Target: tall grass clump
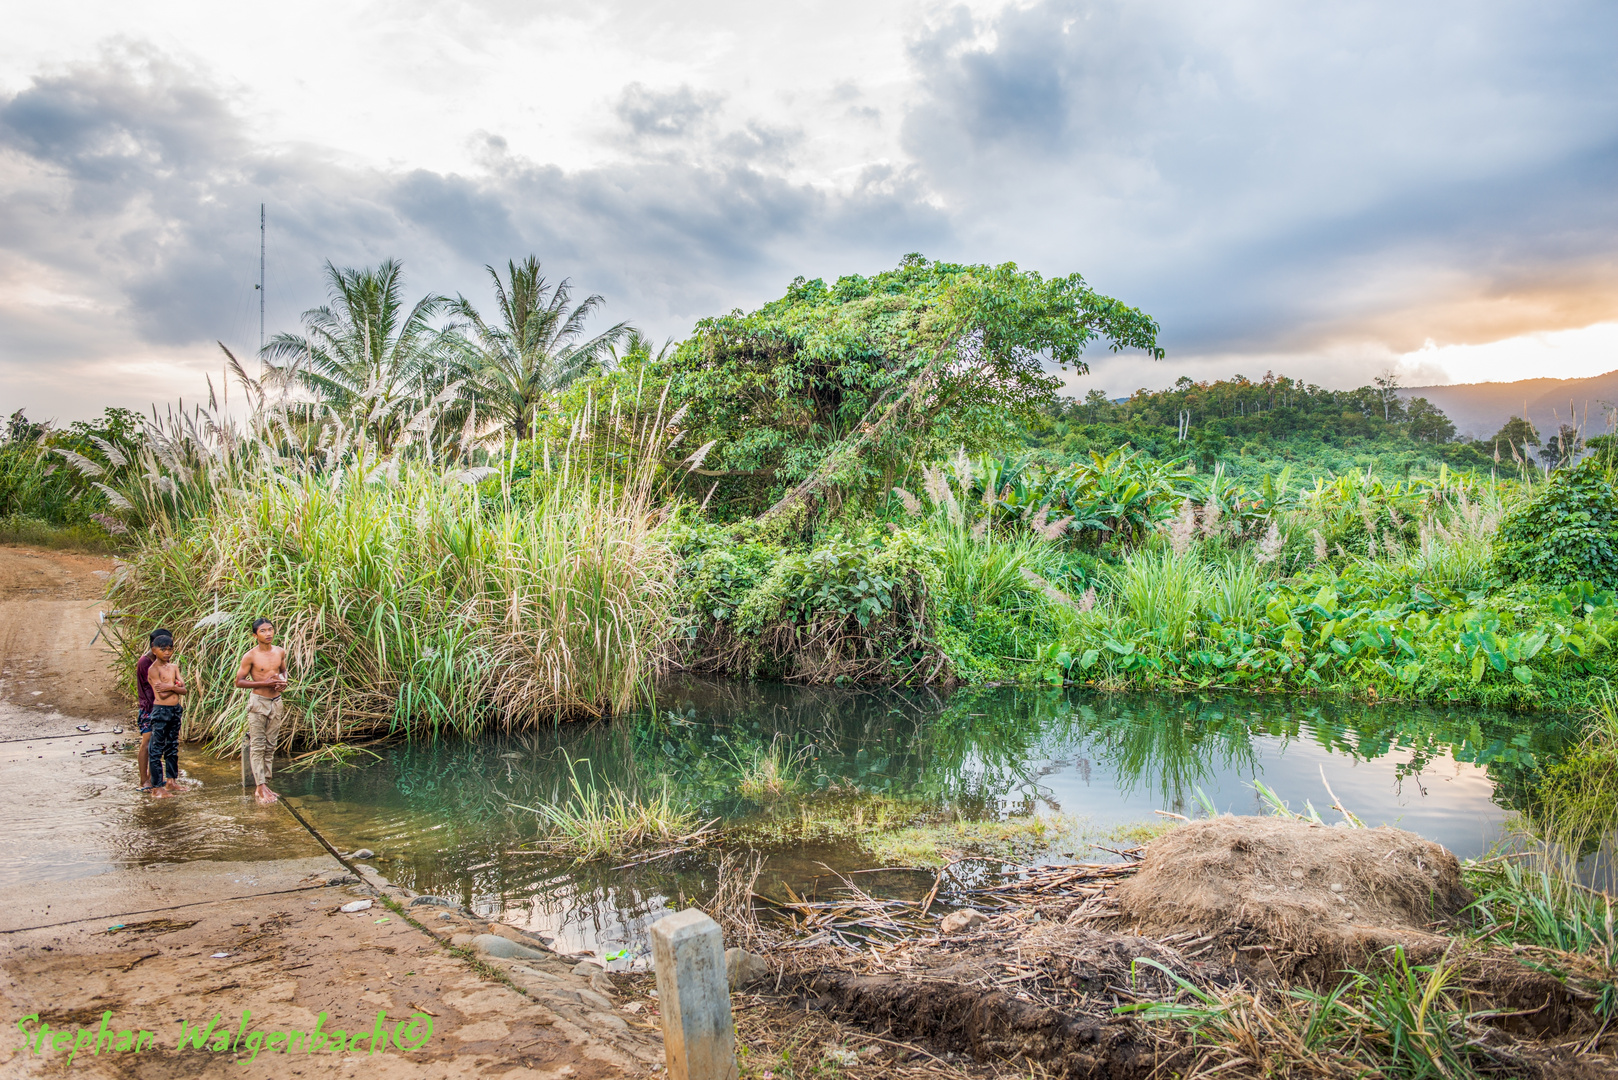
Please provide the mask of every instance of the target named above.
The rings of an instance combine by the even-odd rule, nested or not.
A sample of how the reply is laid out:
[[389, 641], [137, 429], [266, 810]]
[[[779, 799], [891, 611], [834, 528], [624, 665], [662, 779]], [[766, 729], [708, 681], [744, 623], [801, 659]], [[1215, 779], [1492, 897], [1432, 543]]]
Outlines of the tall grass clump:
[[409, 461], [340, 461], [334, 468], [295, 469], [265, 457], [233, 485], [210, 488], [208, 504], [147, 533], [114, 582], [112, 599], [122, 611], [127, 660], [144, 644], [145, 629], [160, 624], [176, 630], [195, 689], [188, 701], [188, 736], [208, 735], [228, 744], [242, 731], [244, 696], [231, 682], [255, 616], [271, 618], [290, 657], [291, 703], [301, 715], [295, 736], [318, 743], [376, 731], [428, 734], [525, 727], [556, 718], [595, 717], [627, 708], [646, 692], [665, 621], [671, 562], [652, 532], [664, 508], [656, 502], [656, 453], [663, 436], [662, 417], [629, 425], [612, 406], [598, 416], [589, 408], [575, 423], [573, 438], [525, 480], [525, 497], [514, 499], [505, 465], [458, 472]]
[[1179, 647], [1195, 625], [1198, 612], [1214, 592], [1215, 586], [1208, 569], [1195, 557], [1177, 555], [1171, 550], [1141, 548], [1126, 555], [1114, 581], [1114, 589], [1123, 614], [1140, 630], [1158, 632], [1165, 643]]
[[759, 801], [779, 798], [802, 789], [806, 783], [804, 763], [808, 753], [804, 750], [795, 751], [777, 735], [766, 745], [757, 745], [747, 754], [733, 753], [732, 762], [737, 771], [737, 791], [745, 797]]
[[1590, 1001], [1597, 1015], [1608, 1021], [1618, 1017], [1618, 928], [1615, 924], [1615, 843], [1618, 838], [1618, 694], [1608, 685], [1595, 693], [1586, 737], [1569, 755], [1545, 769], [1545, 779], [1525, 815], [1529, 836], [1520, 848], [1467, 867], [1468, 884], [1478, 896], [1472, 908], [1482, 935], [1514, 944], [1524, 962], [1555, 975]]
[[639, 796], [611, 783], [597, 783], [588, 761], [584, 762], [589, 776], [581, 780], [577, 762], [569, 762], [571, 794], [558, 793], [550, 802], [536, 807], [515, 807], [536, 814], [542, 830], [541, 849], [569, 855], [581, 861], [603, 858], [653, 844], [691, 842], [699, 831], [695, 812], [674, 796], [666, 781], [650, 796]]

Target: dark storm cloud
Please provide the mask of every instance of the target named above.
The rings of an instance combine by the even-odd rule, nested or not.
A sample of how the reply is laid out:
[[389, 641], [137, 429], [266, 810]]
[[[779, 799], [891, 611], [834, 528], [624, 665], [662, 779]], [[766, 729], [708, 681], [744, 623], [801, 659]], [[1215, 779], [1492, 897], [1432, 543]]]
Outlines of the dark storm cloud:
[[1618, 249], [1615, 153], [1618, 148], [1618, 70], [1606, 53], [1618, 34], [1618, 8], [1601, 3], [1286, 6], [1043, 1], [978, 22], [963, 10], [950, 13], [913, 42], [912, 54], [925, 96], [904, 123], [906, 147], [979, 242], [1054, 268], [1077, 268], [1159, 316], [1182, 351], [1290, 346], [1401, 304], [1421, 304], [1465, 278], [1478, 288], [1506, 288], [1577, 260], [1613, 267]]

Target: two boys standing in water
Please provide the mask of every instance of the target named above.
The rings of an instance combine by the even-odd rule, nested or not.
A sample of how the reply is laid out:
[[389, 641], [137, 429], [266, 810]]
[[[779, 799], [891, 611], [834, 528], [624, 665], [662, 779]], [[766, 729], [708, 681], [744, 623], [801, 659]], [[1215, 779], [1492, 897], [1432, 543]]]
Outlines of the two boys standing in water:
[[[182, 699], [190, 691], [173, 656], [175, 647], [172, 632], [160, 627], [149, 638], [149, 651], [135, 664], [141, 738], [139, 754], [140, 786], [158, 796], [174, 795], [178, 790], [178, 741], [183, 714]], [[248, 735], [242, 746], [243, 788], [253, 784], [257, 801], [268, 806], [279, 798], [268, 786], [283, 712], [281, 696], [288, 684], [285, 650], [274, 644], [274, 626], [268, 619], [258, 618], [251, 624], [256, 643], [242, 658], [234, 684], [251, 692], [248, 703]]]

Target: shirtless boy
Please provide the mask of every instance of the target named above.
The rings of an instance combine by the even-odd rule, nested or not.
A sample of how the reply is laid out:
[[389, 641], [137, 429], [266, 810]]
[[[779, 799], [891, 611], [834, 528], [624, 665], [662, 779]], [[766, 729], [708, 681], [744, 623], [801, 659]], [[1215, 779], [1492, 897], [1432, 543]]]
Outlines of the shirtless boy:
[[149, 649], [138, 660], [135, 667], [137, 689], [139, 746], [137, 756], [140, 790], [149, 790], [151, 786], [148, 758], [152, 729], [151, 713], [154, 703], [154, 695], [149, 680], [149, 670], [157, 660], [150, 647], [159, 635], [172, 636], [168, 629], [159, 627], [149, 635]]
[[178, 793], [178, 744], [183, 712], [181, 705], [182, 698], [188, 691], [177, 663], [173, 661], [174, 641], [171, 635], [163, 633], [152, 636], [151, 647], [154, 660], [146, 674], [155, 698], [151, 712], [151, 739], [148, 750], [149, 781], [154, 795], [162, 796]]
[[275, 629], [270, 620], [261, 617], [254, 620], [251, 628], [257, 643], [242, 658], [235, 681], [236, 687], [252, 691], [248, 703], [248, 738], [243, 747], [243, 784], [247, 787], [249, 775], [256, 786], [255, 796], [261, 804], [272, 804], [279, 797], [267, 786], [273, 771], [273, 758], [282, 717], [282, 694], [288, 684], [285, 649], [273, 644]]

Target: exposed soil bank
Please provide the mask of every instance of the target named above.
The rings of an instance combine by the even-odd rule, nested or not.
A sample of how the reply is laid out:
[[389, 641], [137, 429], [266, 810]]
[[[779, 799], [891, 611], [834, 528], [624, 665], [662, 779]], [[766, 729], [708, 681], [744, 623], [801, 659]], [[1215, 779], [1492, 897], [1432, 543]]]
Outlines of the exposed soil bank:
[[[1275, 1060], [1241, 1060], [1242, 1049], [1209, 1060], [1185, 1027], [1118, 1013], [1119, 1007], [1146, 1002], [1197, 1002], [1185, 986], [1254, 1013], [1286, 1014], [1296, 989], [1330, 990], [1349, 966], [1375, 972], [1391, 962], [1390, 947], [1403, 946], [1412, 963], [1447, 963], [1455, 973], [1449, 991], [1470, 1012], [1495, 1011], [1475, 1021], [1474, 1045], [1488, 1050], [1490, 1074], [1529, 1076], [1618, 1075], [1613, 1056], [1618, 1038], [1591, 1014], [1591, 1004], [1514, 950], [1464, 938], [1462, 912], [1469, 900], [1455, 858], [1442, 848], [1396, 829], [1341, 829], [1272, 818], [1225, 818], [1185, 825], [1150, 844], [1133, 875], [1110, 867], [1087, 882], [1069, 877], [1061, 890], [1032, 887], [988, 919], [953, 919], [936, 934], [912, 937], [884, 950], [856, 953], [828, 948], [775, 952], [787, 961], [781, 985], [796, 991], [800, 1006], [981, 1061], [1020, 1059], [1069, 1076], [1148, 1077], [1217, 1066], [1227, 1075], [1346, 1075], [1331, 1054], [1301, 1055], [1281, 1069]], [[1253, 1051], [1287, 1056], [1260, 1031]]]
[[73, 722], [133, 721], [132, 691], [122, 691], [107, 665], [112, 653], [102, 640], [90, 645], [99, 628], [98, 613], [108, 607], [102, 597], [114, 563], [109, 557], [0, 545], [0, 699], [27, 710], [6, 723], [0, 739], [72, 730]]

